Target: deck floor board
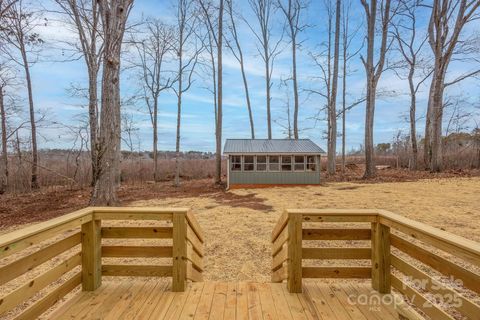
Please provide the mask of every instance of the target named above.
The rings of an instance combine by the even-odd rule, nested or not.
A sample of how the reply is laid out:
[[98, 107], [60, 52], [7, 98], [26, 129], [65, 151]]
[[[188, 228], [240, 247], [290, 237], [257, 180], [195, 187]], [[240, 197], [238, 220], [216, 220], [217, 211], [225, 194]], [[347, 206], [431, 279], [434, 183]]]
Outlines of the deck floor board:
[[171, 285], [165, 281], [147, 280], [116, 280], [104, 281], [101, 288], [94, 292], [82, 292], [55, 310], [45, 319], [223, 319], [329, 319], [347, 320], [366, 319], [380, 319], [385, 320], [398, 319], [398, 315], [392, 306], [376, 305], [372, 308], [368, 305], [352, 304], [351, 297], [374, 294], [367, 282], [350, 282], [330, 284], [322, 281], [304, 281], [302, 294], [290, 294], [284, 284], [245, 282], [216, 282], [190, 283], [185, 293], [171, 292]]

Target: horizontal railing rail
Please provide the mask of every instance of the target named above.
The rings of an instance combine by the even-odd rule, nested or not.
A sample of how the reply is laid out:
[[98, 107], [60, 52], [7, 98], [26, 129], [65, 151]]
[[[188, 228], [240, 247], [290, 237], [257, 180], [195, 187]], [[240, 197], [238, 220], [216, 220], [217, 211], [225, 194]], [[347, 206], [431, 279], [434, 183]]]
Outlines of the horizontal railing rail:
[[[365, 210], [291, 209], [284, 212], [277, 223], [272, 233], [272, 282], [287, 280], [287, 286], [290, 292], [302, 292], [302, 278], [371, 278], [372, 288], [381, 293], [390, 293], [392, 287], [404, 295], [426, 315], [433, 319], [453, 319], [452, 314], [459, 313], [470, 319], [478, 318], [480, 311], [480, 244], [450, 233], [385, 210]], [[312, 260], [371, 260], [371, 265], [366, 268], [362, 262], [360, 266], [330, 266], [324, 267], [306, 266], [301, 262], [308, 259]], [[371, 246], [357, 245], [329, 246], [324, 243], [320, 246], [305, 246], [303, 241], [315, 242], [326, 241], [330, 243], [336, 240], [369, 240]], [[438, 273], [451, 278], [449, 282], [442, 281], [433, 275]], [[348, 228], [338, 228], [341, 223], [349, 223]]]
[[[80, 285], [84, 291], [93, 291], [101, 285], [102, 276], [139, 276], [172, 277], [172, 291], [184, 291], [187, 280], [202, 281], [204, 234], [194, 215], [187, 209], [170, 208], [104, 207], [90, 207], [69, 214], [5, 234], [0, 236], [0, 287], [2, 294], [0, 298], [0, 316], [8, 314], [14, 319], [32, 319], [38, 317], [70, 292]], [[102, 263], [102, 258], [164, 258], [171, 259], [172, 263], [167, 265], [151, 264], [147, 265]], [[158, 221], [164, 221], [166, 226], [138, 226], [124, 225], [119, 221], [113, 226], [102, 226], [102, 222], [111, 220]], [[126, 245], [124, 239], [172, 239], [171, 244], [163, 245]], [[102, 239], [107, 239], [115, 244], [102, 244]], [[48, 262], [48, 267], [39, 268]]]

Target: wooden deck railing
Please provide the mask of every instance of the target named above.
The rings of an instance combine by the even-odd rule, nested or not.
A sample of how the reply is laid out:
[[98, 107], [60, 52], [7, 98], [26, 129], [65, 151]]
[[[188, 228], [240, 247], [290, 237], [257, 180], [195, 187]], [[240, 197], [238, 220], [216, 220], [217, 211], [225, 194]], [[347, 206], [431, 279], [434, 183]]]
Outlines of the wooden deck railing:
[[[84, 291], [92, 291], [101, 286], [102, 276], [141, 276], [172, 277], [172, 291], [184, 291], [187, 280], [202, 281], [203, 263], [203, 247], [204, 239], [203, 232], [193, 214], [186, 209], [91, 207], [0, 236], [0, 288], [7, 289], [1, 291], [9, 292], [0, 298], [0, 315], [7, 313], [35, 296], [39, 291], [49, 291], [31, 303], [29, 307], [14, 315], [14, 319], [35, 319], [67, 294], [81, 284]], [[150, 246], [102, 245], [102, 239], [172, 239], [170, 246]], [[173, 264], [161, 265], [102, 264], [102, 257], [109, 258], [171, 258]], [[125, 220], [166, 221], [165, 226], [144, 227], [124, 226], [119, 222], [113, 227], [102, 227], [102, 220]], [[53, 261], [55, 265], [30, 277], [28, 273], [43, 264]], [[60, 284], [56, 285], [62, 277], [67, 279]]]
[[[404, 295], [424, 313], [433, 319], [452, 319], [452, 311], [471, 319], [479, 318], [480, 311], [479, 301], [480, 287], [480, 244], [427, 225], [384, 210], [323, 210], [286, 210], [277, 223], [272, 233], [272, 282], [280, 282], [286, 279], [289, 292], [302, 292], [302, 278], [372, 278], [372, 288], [381, 293], [390, 293], [392, 287]], [[304, 259], [326, 259], [330, 260], [345, 259], [371, 260], [371, 267], [358, 266], [308, 267], [301, 264]], [[302, 244], [303, 240], [371, 240], [371, 247], [306, 247]], [[363, 227], [357, 228], [328, 228], [327, 223], [354, 223]], [[430, 276], [436, 272], [457, 281], [454, 285], [443, 282], [441, 286], [438, 278]], [[437, 301], [428, 300], [429, 294], [437, 298]], [[422, 284], [421, 288], [416, 287], [413, 283]], [[472, 295], [477, 297], [476, 302]], [[422, 268], [418, 267], [421, 262]]]

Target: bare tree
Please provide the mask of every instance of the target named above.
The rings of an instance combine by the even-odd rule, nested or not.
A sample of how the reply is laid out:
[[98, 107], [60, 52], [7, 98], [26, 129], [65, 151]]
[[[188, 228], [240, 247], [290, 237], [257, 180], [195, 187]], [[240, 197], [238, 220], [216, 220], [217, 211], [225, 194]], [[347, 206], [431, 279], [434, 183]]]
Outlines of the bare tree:
[[204, 47], [198, 45], [195, 30], [198, 24], [196, 12], [194, 10], [193, 2], [190, 0], [178, 0], [176, 18], [177, 22], [176, 39], [174, 46], [174, 50], [178, 58], [178, 67], [176, 77], [176, 81], [177, 87], [172, 87], [177, 97], [177, 120], [175, 158], [175, 177], [174, 186], [180, 186], [180, 161], [181, 123], [182, 101], [182, 95], [189, 90], [194, 81], [193, 77], [199, 56]]
[[[308, 90], [309, 92], [322, 96], [326, 101], [325, 106], [320, 109], [319, 113], [326, 109], [327, 119], [327, 126], [328, 160], [327, 171], [329, 175], [334, 175], [336, 170], [335, 160], [336, 156], [337, 117], [336, 108], [336, 99], [338, 87], [339, 42], [340, 30], [340, 4], [336, 1], [335, 18], [335, 30], [333, 26], [334, 16], [333, 2], [329, 1], [324, 1], [327, 18], [327, 42], [321, 45], [326, 48], [319, 52], [310, 53], [315, 63], [321, 70], [321, 74], [317, 77], [323, 82], [324, 90]], [[332, 44], [332, 36], [334, 36], [333, 45]]]
[[[409, 116], [411, 152], [409, 166], [411, 170], [417, 170], [418, 150], [416, 125], [417, 113], [416, 115], [417, 94], [421, 86], [427, 79], [433, 71], [426, 59], [422, 55], [423, 48], [428, 38], [428, 34], [419, 34], [417, 27], [417, 15], [419, 10], [422, 6], [422, 2], [418, 0], [401, 0], [401, 10], [398, 16], [399, 19], [393, 23], [393, 32], [397, 45], [398, 50], [403, 58], [403, 62], [398, 67], [407, 70], [407, 78], [409, 86], [410, 101]], [[405, 79], [404, 75], [394, 69], [396, 73], [401, 79]], [[419, 76], [417, 71], [422, 72]]]
[[[364, 8], [367, 22], [367, 33], [366, 37], [367, 43], [367, 55], [366, 59], [362, 56], [360, 57], [365, 68], [367, 81], [366, 107], [365, 130], [365, 157], [366, 165], [364, 178], [370, 178], [376, 176], [376, 170], [374, 156], [374, 145], [373, 138], [374, 116], [377, 86], [380, 78], [384, 70], [385, 59], [387, 51], [390, 46], [388, 39], [388, 33], [392, 15], [391, 12], [391, 0], [380, 0], [380, 4], [377, 0], [360, 0]], [[378, 58], [376, 62], [374, 61], [376, 53], [375, 52], [376, 26], [378, 13], [380, 13], [380, 22], [381, 42], [378, 51]], [[381, 6], [378, 8], [378, 3]]]
[[327, 155], [328, 159], [327, 170], [328, 174], [333, 175], [336, 173], [336, 154], [337, 132], [337, 118], [336, 103], [338, 88], [339, 60], [340, 29], [341, 1], [337, 0], [336, 3], [335, 26], [334, 55], [334, 61], [332, 78], [332, 82], [330, 104], [328, 108], [329, 125], [328, 144], [328, 148]]
[[285, 117], [282, 116], [273, 121], [284, 130], [281, 131], [287, 139], [294, 139], [294, 135], [292, 126], [291, 111], [291, 92], [288, 79], [282, 79], [280, 82], [279, 87], [285, 96], [284, 101], [284, 109]]
[[434, 0], [428, 27], [429, 43], [434, 56], [434, 68], [431, 81], [427, 114], [426, 120], [424, 145], [425, 149], [424, 154], [426, 164], [432, 172], [437, 172], [442, 170], [442, 128], [444, 101], [443, 103], [445, 87], [457, 83], [469, 77], [480, 74], [480, 69], [470, 71], [449, 82], [445, 81], [448, 68], [453, 56], [459, 53], [466, 54], [471, 50], [468, 39], [460, 39], [462, 31], [466, 25], [473, 21], [478, 20], [479, 17], [477, 12], [480, 5], [480, 0]]
[[4, 15], [10, 8], [10, 7], [14, 5], [18, 0], [0, 0], [0, 20]]
[[276, 41], [272, 38], [274, 22], [272, 18], [274, 11], [274, 4], [276, 0], [248, 0], [251, 8], [258, 22], [260, 30], [259, 31], [255, 28], [245, 19], [244, 20], [258, 41], [257, 50], [265, 65], [266, 104], [267, 114], [267, 121], [268, 139], [272, 139], [272, 128], [271, 105], [271, 95], [272, 81], [273, 67], [276, 56], [279, 54], [279, 48], [281, 41], [281, 37]]
[[87, 68], [88, 80], [88, 103], [90, 147], [92, 175], [91, 185], [94, 186], [99, 174], [98, 120], [98, 75], [101, 64], [103, 45], [100, 33], [101, 21], [98, 1], [94, 0], [55, 0], [67, 17], [70, 23], [74, 28], [78, 35], [78, 41], [69, 45], [83, 56]]
[[228, 13], [230, 23], [229, 26], [231, 36], [233, 39], [234, 45], [232, 45], [231, 40], [226, 36], [226, 45], [230, 50], [235, 58], [238, 62], [240, 66], [244, 88], [247, 107], [249, 117], [251, 136], [252, 139], [255, 139], [255, 131], [253, 115], [251, 103], [247, 78], [245, 69], [245, 65], [243, 51], [241, 47], [239, 38], [237, 30], [236, 21], [233, 8], [233, 0], [226, 0], [227, 11], [227, 15]]
[[342, 175], [345, 175], [346, 155], [346, 114], [348, 110], [365, 101], [363, 97], [347, 107], [347, 78], [348, 62], [359, 53], [363, 46], [363, 44], [351, 53], [350, 50], [352, 43], [361, 27], [361, 23], [351, 30], [350, 27], [350, 19], [351, 1], [343, 2], [342, 10], [343, 14], [341, 15], [342, 19], [342, 109], [341, 113], [342, 119], [342, 162], [341, 167]]
[[206, 36], [200, 36], [200, 38], [203, 42], [203, 46], [207, 52], [209, 57], [209, 62], [210, 74], [212, 82], [212, 88], [208, 90], [212, 92], [214, 111], [214, 116], [215, 136], [217, 136], [218, 116], [218, 109], [217, 102], [218, 104], [217, 92], [218, 89], [217, 84], [217, 75], [216, 52], [218, 45], [217, 28], [217, 22], [214, 18], [217, 9], [216, 9], [212, 0], [197, 0], [199, 5], [199, 10], [202, 15], [202, 20], [205, 27]]
[[221, 181], [222, 151], [222, 132], [223, 110], [223, 78], [222, 58], [223, 40], [223, 24], [224, 4], [224, 0], [220, 0], [219, 6], [218, 23], [218, 44], [217, 49], [218, 79], [217, 84], [218, 88], [217, 92], [218, 96], [218, 101], [217, 105], [218, 109], [217, 119], [216, 150], [216, 171], [215, 182], [220, 185]]
[[98, 0], [100, 14], [102, 21], [102, 36], [104, 41], [103, 60], [102, 91], [102, 105], [100, 117], [99, 146], [99, 175], [93, 190], [91, 200], [91, 205], [115, 205], [118, 201], [117, 192], [121, 149], [120, 82], [120, 57], [123, 38], [125, 32], [127, 20], [133, 4], [133, 0]]
[[172, 27], [166, 25], [157, 19], [147, 19], [144, 24], [145, 28], [145, 35], [141, 38], [135, 34], [132, 41], [137, 52], [137, 57], [138, 62], [134, 62], [135, 67], [139, 70], [140, 79], [142, 84], [143, 97], [147, 106], [153, 130], [153, 152], [154, 170], [153, 177], [154, 181], [158, 181], [158, 121], [159, 99], [161, 92], [171, 88], [173, 81], [172, 77], [164, 74], [168, 73], [164, 69], [164, 65], [172, 49], [174, 35], [174, 31]]
[[3, 169], [0, 175], [0, 194], [2, 194], [8, 190], [9, 184], [9, 171], [8, 164], [9, 166], [8, 155], [8, 149], [7, 142], [8, 144], [7, 131], [7, 117], [6, 94], [6, 89], [10, 84], [12, 80], [12, 75], [4, 63], [0, 63], [0, 111], [1, 145], [2, 150], [1, 157], [1, 161]]
[[37, 26], [38, 17], [35, 12], [27, 10], [23, 0], [19, 0], [8, 8], [2, 18], [2, 26], [0, 30], [0, 40], [16, 51], [17, 55], [7, 47], [0, 47], [9, 58], [23, 68], [27, 87], [31, 132], [32, 159], [31, 174], [31, 187], [35, 189], [39, 188], [38, 177], [38, 161], [37, 138], [37, 131], [35, 117], [35, 112], [31, 74], [31, 67], [36, 62], [38, 55], [38, 48], [44, 42], [34, 30]]
[[278, 0], [278, 6], [284, 14], [286, 21], [286, 29], [290, 41], [292, 53], [292, 77], [294, 101], [294, 113], [293, 124], [294, 138], [299, 139], [298, 126], [299, 100], [297, 73], [297, 50], [301, 43], [298, 41], [298, 36], [307, 26], [303, 24], [301, 19], [302, 11], [308, 9], [308, 3], [304, 0]]
[[[211, 56], [210, 60], [212, 65], [213, 83], [214, 87], [213, 92], [216, 98], [215, 107], [215, 134], [216, 138], [215, 177], [215, 183], [221, 183], [221, 164], [222, 120], [223, 116], [222, 103], [222, 94], [223, 90], [222, 85], [222, 60], [223, 38], [223, 21], [224, 1], [220, 0], [218, 9], [215, 9], [212, 2], [207, 0], [198, 0], [207, 29], [207, 35], [208, 41], [207, 50]], [[214, 44], [216, 48], [217, 58], [217, 65], [215, 68], [215, 59], [213, 54], [214, 48], [213, 50]], [[213, 12], [218, 10], [217, 23], [214, 23], [214, 14]], [[216, 74], [217, 79], [214, 78]]]

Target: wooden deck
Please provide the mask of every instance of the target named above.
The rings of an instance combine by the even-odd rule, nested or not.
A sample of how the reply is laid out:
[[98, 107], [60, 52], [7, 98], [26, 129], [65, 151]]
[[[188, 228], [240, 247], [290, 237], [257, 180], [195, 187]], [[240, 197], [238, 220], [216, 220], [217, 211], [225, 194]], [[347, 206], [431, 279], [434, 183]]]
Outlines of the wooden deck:
[[369, 282], [352, 281], [329, 284], [320, 280], [304, 280], [303, 293], [289, 293], [284, 283], [220, 282], [201, 282], [189, 284], [186, 292], [171, 292], [170, 283], [165, 281], [149, 280], [122, 281], [118, 280], [105, 281], [100, 288], [92, 292], [81, 292], [65, 303], [47, 317], [47, 319], [188, 319], [322, 319], [333, 320], [337, 319], [358, 320], [376, 319], [381, 320], [400, 319], [393, 305], [369, 305], [365, 303], [353, 304], [349, 302], [349, 296], [355, 301], [357, 296], [370, 297], [374, 294]]

